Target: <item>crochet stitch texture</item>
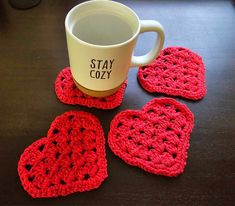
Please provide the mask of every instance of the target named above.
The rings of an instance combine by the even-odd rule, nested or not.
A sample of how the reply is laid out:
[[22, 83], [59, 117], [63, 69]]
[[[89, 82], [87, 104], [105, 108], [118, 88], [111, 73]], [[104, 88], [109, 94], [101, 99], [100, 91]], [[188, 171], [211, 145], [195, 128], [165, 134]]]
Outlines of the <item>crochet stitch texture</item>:
[[204, 64], [201, 57], [188, 49], [181, 47], [169, 47], [161, 51], [160, 55], [151, 64], [139, 68], [137, 76], [140, 84], [144, 89], [151, 93], [155, 93], [156, 92], [174, 96], [180, 96], [189, 99], [194, 100], [198, 100], [204, 97], [206, 93], [205, 75], [205, 71]]
[[64, 103], [74, 105], [80, 105], [89, 107], [93, 107], [106, 110], [107, 109], [112, 109], [119, 106], [122, 102], [125, 90], [127, 85], [127, 81], [123, 83], [122, 87], [114, 94], [106, 97], [102, 97], [98, 98], [96, 97], [92, 97], [81, 92], [76, 86], [72, 78], [70, 67], [65, 67], [59, 74], [56, 79], [55, 84], [55, 92], [59, 100]]
[[146, 171], [158, 175], [171, 176], [176, 176], [182, 173], [185, 168], [189, 143], [190, 135], [192, 131], [194, 123], [194, 117], [192, 112], [188, 109], [186, 105], [180, 103], [170, 98], [156, 98], [147, 103], [140, 111], [134, 110], [128, 110], [121, 112], [115, 116], [111, 123], [110, 130], [108, 136], [108, 142], [109, 146], [114, 153], [116, 155], [122, 159], [128, 164], [139, 167]]
[[50, 127], [47, 136], [36, 141], [26, 148], [20, 158], [18, 165], [18, 173], [24, 189], [34, 198], [64, 196], [76, 192], [88, 191], [99, 187], [107, 176], [107, 166], [105, 154], [105, 143], [104, 134], [99, 120], [93, 115], [89, 113], [80, 111], [69, 111], [55, 118]]

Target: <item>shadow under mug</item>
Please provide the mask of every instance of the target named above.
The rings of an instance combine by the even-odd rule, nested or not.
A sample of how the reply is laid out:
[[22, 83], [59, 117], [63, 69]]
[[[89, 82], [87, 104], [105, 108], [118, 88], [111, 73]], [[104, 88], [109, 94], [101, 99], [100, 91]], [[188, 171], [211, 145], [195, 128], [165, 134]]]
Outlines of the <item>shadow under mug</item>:
[[[141, 66], [148, 64], [153, 61], [160, 52], [164, 43], [164, 30], [162, 26], [159, 22], [152, 20], [139, 20], [139, 19], [135, 12], [128, 7], [118, 2], [105, 0], [95, 0], [82, 3], [71, 9], [67, 15], [65, 21], [66, 36], [70, 65], [73, 79], [78, 88], [83, 92], [91, 96], [98, 97], [111, 95], [117, 91], [126, 79], [130, 67]], [[139, 34], [151, 31], [155, 32], [159, 35], [150, 52], [142, 56], [133, 56], [133, 53]]]

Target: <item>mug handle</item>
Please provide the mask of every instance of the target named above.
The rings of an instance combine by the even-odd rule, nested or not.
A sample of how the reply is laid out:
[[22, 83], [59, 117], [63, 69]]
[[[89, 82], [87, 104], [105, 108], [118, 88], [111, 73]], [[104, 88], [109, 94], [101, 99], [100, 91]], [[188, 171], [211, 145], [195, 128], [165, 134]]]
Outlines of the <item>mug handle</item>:
[[143, 66], [153, 61], [160, 52], [163, 47], [165, 37], [164, 32], [164, 30], [161, 24], [158, 22], [154, 20], [140, 20], [140, 26], [141, 26], [139, 34], [152, 31], [157, 33], [158, 35], [158, 37], [155, 43], [153, 49], [152, 47], [151, 51], [146, 54], [142, 56], [132, 56], [131, 62], [131, 66], [133, 67], [138, 66]]

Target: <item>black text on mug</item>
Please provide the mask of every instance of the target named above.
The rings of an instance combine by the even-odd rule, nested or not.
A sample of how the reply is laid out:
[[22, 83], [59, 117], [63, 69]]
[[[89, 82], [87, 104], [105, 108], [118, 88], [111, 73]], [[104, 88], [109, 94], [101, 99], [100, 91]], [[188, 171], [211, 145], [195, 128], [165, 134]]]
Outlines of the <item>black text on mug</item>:
[[100, 79], [109, 79], [112, 71], [113, 64], [115, 60], [116, 59], [107, 59], [103, 60], [99, 59], [91, 59], [90, 64], [90, 76], [91, 78]]

